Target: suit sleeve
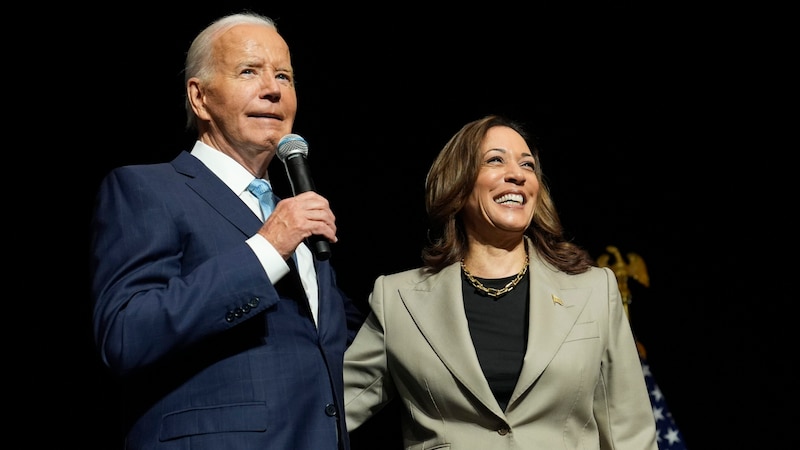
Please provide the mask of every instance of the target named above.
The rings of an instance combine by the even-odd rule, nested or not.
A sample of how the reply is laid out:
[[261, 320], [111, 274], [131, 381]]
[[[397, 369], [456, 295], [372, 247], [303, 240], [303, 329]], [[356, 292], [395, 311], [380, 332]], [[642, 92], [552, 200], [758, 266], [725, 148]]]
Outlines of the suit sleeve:
[[[125, 167], [111, 172], [100, 184], [91, 229], [91, 256], [93, 308], [93, 333], [103, 362], [115, 372], [124, 375], [155, 363], [176, 350], [187, 347], [242, 323], [226, 321], [226, 314], [243, 305], [253, 304], [250, 318], [277, 300], [277, 295], [255, 255], [247, 245], [243, 236], [224, 235], [217, 229], [203, 229], [204, 217], [195, 205], [187, 205], [185, 186], [158, 181], [170, 177], [161, 172], [144, 174]], [[198, 233], [213, 237], [207, 242], [195, 237]], [[259, 298], [257, 305], [250, 301]], [[203, 245], [207, 248], [192, 248]]]
[[348, 347], [344, 357], [344, 391], [346, 420], [348, 431], [356, 429], [385, 406], [394, 396], [394, 385], [388, 370], [388, 364], [385, 333], [385, 299], [384, 283], [385, 277], [381, 276], [375, 281], [373, 290], [369, 299], [370, 311], [366, 320], [359, 330], [353, 343]]
[[607, 268], [603, 268], [608, 291], [608, 319], [605, 333], [607, 337], [607, 347], [601, 363], [601, 377], [595, 391], [595, 412], [600, 432], [601, 448], [612, 448], [618, 450], [658, 450], [656, 438], [655, 420], [645, 382], [644, 376], [629, 321], [626, 315], [616, 279], [612, 271]]

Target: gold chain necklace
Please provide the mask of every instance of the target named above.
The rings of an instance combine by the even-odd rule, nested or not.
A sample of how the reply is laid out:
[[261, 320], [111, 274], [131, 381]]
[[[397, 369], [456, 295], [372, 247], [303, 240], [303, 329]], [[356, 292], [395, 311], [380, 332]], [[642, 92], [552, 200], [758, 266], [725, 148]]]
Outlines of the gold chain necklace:
[[461, 267], [465, 276], [472, 285], [477, 289], [483, 292], [487, 295], [493, 298], [497, 298], [505, 294], [515, 288], [523, 278], [527, 272], [529, 263], [529, 257], [526, 251], [525, 262], [521, 271], [517, 274], [515, 278], [508, 283], [502, 288], [499, 289], [486, 287], [469, 272], [466, 267], [463, 258], [461, 261]]

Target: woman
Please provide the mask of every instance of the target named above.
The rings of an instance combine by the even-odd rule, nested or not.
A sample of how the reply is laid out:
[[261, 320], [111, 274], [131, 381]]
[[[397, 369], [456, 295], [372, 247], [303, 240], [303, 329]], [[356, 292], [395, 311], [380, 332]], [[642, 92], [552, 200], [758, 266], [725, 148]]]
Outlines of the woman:
[[513, 122], [494, 114], [467, 124], [449, 140], [433, 163], [426, 180], [426, 206], [431, 224], [430, 241], [422, 253], [424, 267], [378, 278], [369, 299], [371, 313], [345, 354], [345, 408], [348, 430], [355, 430], [396, 396], [400, 397], [403, 442], [407, 449], [657, 449], [655, 423], [635, 343], [613, 271], [597, 267], [585, 251], [565, 239], [559, 218], [544, 180], [537, 149], [528, 143], [523, 130]]

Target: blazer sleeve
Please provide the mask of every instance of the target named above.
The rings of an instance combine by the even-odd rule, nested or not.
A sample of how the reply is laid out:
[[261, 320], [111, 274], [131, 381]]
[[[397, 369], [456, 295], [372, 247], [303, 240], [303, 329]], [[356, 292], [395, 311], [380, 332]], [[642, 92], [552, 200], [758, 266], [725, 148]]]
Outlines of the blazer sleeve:
[[144, 169], [127, 167], [113, 170], [102, 182], [98, 192], [92, 224], [91, 258], [94, 336], [104, 363], [116, 373], [124, 375], [162, 360], [164, 356], [218, 334], [243, 322], [226, 320], [230, 312], [246, 306], [249, 319], [277, 301], [277, 294], [253, 252], [249, 248], [241, 231], [232, 228], [223, 217], [186, 186], [185, 178], [178, 178], [169, 164]]
[[608, 318], [605, 331], [607, 338], [607, 348], [601, 363], [601, 377], [595, 391], [595, 414], [600, 432], [601, 448], [612, 448], [618, 450], [657, 450], [655, 421], [642, 369], [630, 323], [625, 312], [616, 278], [610, 268], [602, 268], [606, 275], [606, 284], [608, 292]]
[[347, 349], [344, 356], [344, 390], [346, 423], [349, 432], [356, 429], [385, 406], [395, 396], [395, 386], [389, 373], [385, 337], [385, 303], [386, 299], [385, 276], [380, 276], [375, 281], [373, 290], [369, 298], [370, 311], [365, 321], [358, 332], [354, 341]]

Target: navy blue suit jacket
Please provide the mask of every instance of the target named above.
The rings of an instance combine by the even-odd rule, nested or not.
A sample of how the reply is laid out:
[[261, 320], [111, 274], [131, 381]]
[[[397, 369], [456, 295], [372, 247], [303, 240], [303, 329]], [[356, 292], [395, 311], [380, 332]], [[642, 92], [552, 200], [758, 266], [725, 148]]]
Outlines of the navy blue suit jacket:
[[124, 397], [124, 426], [127, 449], [307, 449], [311, 450], [344, 449], [350, 447], [343, 417], [342, 355], [361, 322], [361, 313], [338, 287], [330, 261], [315, 261], [320, 299], [318, 330], [298, 299], [288, 298], [273, 286], [250, 247], [244, 242], [261, 227], [261, 221], [226, 185], [195, 157], [183, 151], [170, 163], [121, 167], [110, 172], [100, 184], [92, 227], [91, 269], [94, 304], [93, 329], [101, 360], [120, 378]]

